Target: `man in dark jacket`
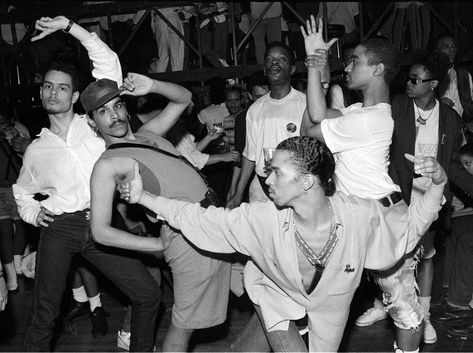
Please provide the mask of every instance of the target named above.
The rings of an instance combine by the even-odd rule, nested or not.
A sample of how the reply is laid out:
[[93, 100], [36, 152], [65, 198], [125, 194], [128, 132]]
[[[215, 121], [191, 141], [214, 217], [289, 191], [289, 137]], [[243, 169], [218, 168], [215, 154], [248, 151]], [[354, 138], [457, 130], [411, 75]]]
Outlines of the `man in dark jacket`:
[[[409, 204], [411, 200], [422, 195], [428, 185], [425, 179], [415, 174], [412, 166], [404, 162], [404, 154], [409, 153], [435, 157], [446, 170], [450, 181], [468, 193], [473, 195], [473, 178], [462, 166], [458, 157], [458, 152], [462, 142], [461, 119], [455, 111], [447, 105], [440, 102], [436, 99], [436, 91], [448, 68], [447, 58], [442, 53], [421, 53], [416, 58], [411, 67], [407, 81], [406, 94], [395, 97], [392, 102], [392, 115], [395, 122], [390, 155], [391, 163], [389, 172], [394, 182], [400, 186], [403, 199]], [[436, 333], [429, 320], [430, 316], [429, 311], [433, 277], [433, 263], [432, 259], [435, 253], [433, 243], [435, 231], [441, 229], [448, 229], [450, 217], [450, 205], [452, 197], [447, 184], [444, 194], [446, 199], [443, 215], [422, 239], [421, 244], [424, 248], [424, 253], [419, 266], [419, 301], [425, 312], [424, 343], [432, 343], [436, 342]]]

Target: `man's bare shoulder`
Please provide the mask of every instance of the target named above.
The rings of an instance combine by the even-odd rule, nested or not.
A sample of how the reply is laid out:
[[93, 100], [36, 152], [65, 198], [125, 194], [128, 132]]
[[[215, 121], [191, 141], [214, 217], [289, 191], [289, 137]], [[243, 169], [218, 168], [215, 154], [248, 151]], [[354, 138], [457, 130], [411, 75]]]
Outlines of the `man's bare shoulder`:
[[119, 178], [120, 180], [125, 179], [127, 175], [131, 175], [133, 171], [134, 163], [134, 159], [127, 157], [122, 157], [102, 155], [96, 163], [94, 167], [93, 175], [106, 177]]

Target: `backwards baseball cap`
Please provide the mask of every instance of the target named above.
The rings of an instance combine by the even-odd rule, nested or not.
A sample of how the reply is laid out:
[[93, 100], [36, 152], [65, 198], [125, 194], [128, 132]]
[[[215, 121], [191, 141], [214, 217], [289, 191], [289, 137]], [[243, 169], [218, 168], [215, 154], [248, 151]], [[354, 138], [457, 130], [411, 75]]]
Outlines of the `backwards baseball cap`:
[[90, 83], [87, 87], [82, 93], [80, 97], [81, 102], [86, 112], [89, 113], [105, 104], [120, 94], [120, 91], [116, 82], [106, 78]]

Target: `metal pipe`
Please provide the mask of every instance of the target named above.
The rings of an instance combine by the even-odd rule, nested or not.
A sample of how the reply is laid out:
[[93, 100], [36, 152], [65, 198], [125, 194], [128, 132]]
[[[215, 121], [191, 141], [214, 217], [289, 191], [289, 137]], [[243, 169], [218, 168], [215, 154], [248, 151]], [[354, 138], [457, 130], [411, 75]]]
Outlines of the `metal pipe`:
[[114, 49], [113, 42], [112, 25], [111, 15], [110, 12], [107, 12], [107, 16], [108, 32], [109, 36], [108, 37], [109, 41], [109, 45], [112, 50]]
[[286, 1], [283, 2], [283, 6], [284, 5], [294, 14], [301, 24], [305, 26], [306, 24], [306, 22], [294, 8]]
[[[198, 48], [199, 66], [201, 70], [203, 67], [202, 45], [202, 42], [200, 28], [200, 19], [199, 12], [196, 8], [196, 26], [197, 38]], [[202, 89], [205, 85], [205, 84], [203, 80], [200, 81]]]
[[455, 30], [452, 29], [438, 14], [432, 7], [431, 5], [426, 2], [423, 2], [424, 5], [434, 16], [450, 33], [454, 35], [455, 34]]
[[160, 10], [156, 8], [152, 11], [157, 15], [174, 31], [184, 42], [187, 45], [197, 54], [198, 54], [198, 49], [195, 48], [175, 26], [159, 11]]
[[392, 4], [394, 3], [389, 3], [389, 4], [378, 19], [373, 25], [367, 34], [363, 37], [362, 37], [361, 41], [363, 41], [370, 37], [374, 31], [375, 32], [378, 29], [386, 15], [391, 11], [394, 5]]
[[133, 38], [136, 34], [139, 29], [144, 22], [147, 17], [151, 12], [151, 9], [152, 8], [146, 10], [146, 11], [135, 26], [132, 32], [128, 38], [119, 51], [118, 54], [119, 57], [123, 54], [125, 50]]
[[232, 33], [232, 42], [233, 58], [234, 66], [238, 65], [237, 51], [236, 40], [236, 31], [234, 17], [234, 4], [235, 3], [231, 2], [227, 5], [229, 5], [230, 27], [231, 25]]
[[257, 26], [269, 9], [272, 6], [273, 2], [269, 2], [266, 6], [253, 24], [250, 28], [248, 32], [237, 47], [237, 53], [246, 43], [246, 42], [254, 30], [256, 26]]

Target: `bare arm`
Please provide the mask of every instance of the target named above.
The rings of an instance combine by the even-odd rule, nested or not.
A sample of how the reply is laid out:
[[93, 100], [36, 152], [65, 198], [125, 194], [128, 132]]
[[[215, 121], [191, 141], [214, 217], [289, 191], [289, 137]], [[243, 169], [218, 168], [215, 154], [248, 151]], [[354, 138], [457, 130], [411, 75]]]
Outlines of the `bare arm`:
[[223, 134], [215, 132], [218, 130], [211, 128], [208, 132], [205, 137], [200, 140], [200, 141], [196, 143], [196, 149], [200, 151], [202, 151], [207, 147], [210, 142], [216, 139], [222, 135]]
[[322, 32], [323, 24], [321, 19], [317, 30], [314, 17], [311, 15], [311, 22], [307, 21], [307, 33], [301, 25], [301, 30], [304, 37], [306, 52], [307, 56], [306, 65], [308, 68], [307, 104], [308, 117], [311, 123], [316, 124], [327, 118], [334, 118], [341, 115], [340, 111], [328, 108], [326, 102], [325, 95], [326, 91], [322, 87], [321, 82], [328, 82], [330, 79], [328, 74], [330, 70], [328, 64], [328, 50], [333, 43], [337, 40], [333, 38], [329, 43], [325, 43], [322, 36]]
[[240, 205], [242, 201], [244, 191], [249, 181], [252, 174], [255, 169], [255, 162], [249, 160], [244, 156], [242, 156], [242, 163], [240, 175], [237, 186], [235, 191], [235, 195], [227, 202], [227, 208], [234, 208]]
[[123, 84], [124, 89], [123, 94], [138, 96], [153, 93], [161, 95], [171, 100], [164, 109], [152, 119], [143, 125], [139, 130], [145, 130], [157, 135], [162, 136], [172, 127], [191, 101], [191, 92], [185, 88], [179, 85], [173, 83], [155, 80], [143, 75], [135, 73], [128, 73]]
[[236, 191], [237, 185], [241, 171], [241, 167], [236, 165], [233, 168], [232, 174], [232, 178], [231, 183], [227, 196], [227, 201], [229, 201], [234, 195]]
[[125, 175], [127, 178], [132, 179], [134, 170], [134, 160], [127, 158], [102, 158], [95, 164], [91, 179], [91, 223], [92, 233], [94, 240], [101, 244], [131, 250], [150, 252], [163, 250], [164, 246], [162, 242], [161, 238], [153, 238], [137, 236], [132, 234], [115, 228], [111, 226], [113, 203], [113, 199], [116, 187], [115, 177]]
[[229, 152], [218, 154], [213, 154], [209, 155], [209, 157], [206, 163], [206, 165], [217, 164], [215, 163], [224, 162], [238, 162], [238, 161], [240, 157], [239, 153], [236, 151], [229, 151]]

